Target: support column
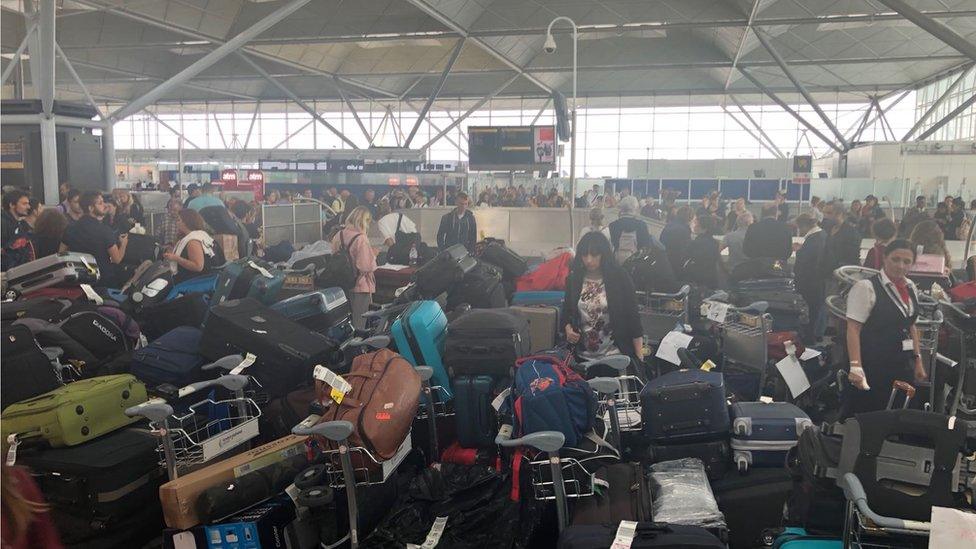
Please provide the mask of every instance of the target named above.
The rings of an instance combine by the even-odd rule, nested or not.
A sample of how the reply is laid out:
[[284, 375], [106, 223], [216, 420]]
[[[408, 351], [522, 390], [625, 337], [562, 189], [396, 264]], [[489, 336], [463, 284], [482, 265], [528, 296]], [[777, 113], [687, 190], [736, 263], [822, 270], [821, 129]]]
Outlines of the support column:
[[32, 57], [39, 54], [39, 66], [41, 74], [32, 76], [38, 96], [41, 101], [44, 115], [49, 118], [53, 113], [54, 91], [55, 86], [56, 14], [55, 0], [41, 0], [38, 15], [39, 52], [31, 52]]
[[59, 183], [56, 126], [54, 118], [41, 115], [39, 123], [40, 127], [43, 187], [43, 202], [48, 205], [53, 205], [59, 203]]
[[102, 130], [102, 139], [103, 167], [105, 190], [110, 191], [118, 186], [118, 182], [115, 170], [116, 164], [116, 159], [114, 147], [114, 130], [112, 122], [106, 121]]

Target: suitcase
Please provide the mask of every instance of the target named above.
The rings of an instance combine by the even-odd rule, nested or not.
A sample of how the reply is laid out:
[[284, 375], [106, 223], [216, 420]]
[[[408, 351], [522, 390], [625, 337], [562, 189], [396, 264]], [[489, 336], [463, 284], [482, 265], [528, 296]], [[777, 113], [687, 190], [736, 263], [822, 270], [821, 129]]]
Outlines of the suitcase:
[[531, 345], [530, 349], [531, 353], [552, 348], [556, 346], [559, 315], [559, 308], [551, 306], [514, 306], [510, 308], [522, 314], [528, 321]]
[[733, 290], [748, 291], [779, 291], [790, 292], [795, 291], [795, 280], [792, 278], [750, 278], [752, 279], [739, 280], [733, 284]]
[[99, 268], [94, 257], [89, 254], [68, 252], [50, 255], [9, 269], [6, 273], [7, 290], [22, 294], [56, 285], [96, 284], [99, 279]]
[[41, 437], [53, 447], [75, 446], [116, 430], [137, 421], [123, 414], [126, 408], [143, 403], [148, 399], [145, 386], [131, 375], [123, 374], [81, 380], [16, 404], [10, 405], [4, 410], [2, 428], [4, 440], [13, 433], [23, 440], [30, 438]]
[[683, 370], [667, 373], [648, 382], [641, 393], [642, 422], [645, 434], [653, 441], [684, 441], [708, 439], [728, 432], [730, 423], [726, 400], [724, 379], [722, 373], [699, 370]]
[[639, 251], [623, 262], [622, 267], [631, 277], [636, 291], [647, 292], [672, 293], [678, 291], [680, 286], [676, 278], [675, 271], [666, 252], [662, 249], [653, 246], [650, 248]]
[[510, 386], [510, 379], [497, 380], [489, 376], [457, 376], [453, 381], [455, 416], [458, 443], [463, 448], [492, 448], [496, 446], [494, 439], [498, 431], [498, 426], [495, 410], [492, 406], [492, 401], [501, 391]]
[[211, 301], [214, 306], [228, 300], [241, 299], [247, 297], [253, 298], [267, 305], [274, 303], [277, 295], [284, 283], [285, 274], [270, 264], [252, 257], [225, 264], [218, 277]]
[[783, 523], [783, 507], [792, 488], [792, 476], [786, 468], [761, 468], [750, 470], [746, 475], [728, 475], [722, 479], [711, 482], [711, 486], [720, 510], [724, 514], [729, 531], [730, 543], [731, 547], [759, 547], [768, 546], [770, 540], [764, 538], [764, 531], [780, 527]]
[[396, 291], [400, 288], [409, 285], [413, 280], [417, 269], [413, 267], [405, 267], [401, 269], [393, 269], [380, 267], [374, 272], [376, 283], [376, 291], [373, 297], [374, 302], [381, 303], [389, 303], [394, 300]]
[[729, 442], [726, 436], [714, 440], [673, 444], [665, 442], [649, 444], [645, 455], [647, 463], [655, 463], [685, 458], [697, 458], [701, 460], [710, 480], [717, 480], [723, 478], [731, 465], [731, 456]]
[[160, 440], [145, 430], [127, 428], [70, 448], [37, 449], [18, 453], [18, 464], [28, 466], [52, 511], [53, 518], [65, 541], [89, 538], [102, 531], [110, 530], [143, 508], [153, 509], [161, 515], [158, 493], [158, 489], [163, 479], [163, 470], [159, 467], [157, 449]]
[[151, 341], [176, 328], [183, 326], [198, 328], [202, 328], [209, 309], [209, 304], [207, 296], [201, 293], [187, 293], [173, 300], [169, 300], [142, 309], [138, 314], [143, 334]]
[[517, 360], [530, 354], [532, 343], [530, 337], [528, 320], [518, 312], [510, 309], [472, 309], [451, 322], [445, 343], [444, 360], [452, 377], [459, 375], [491, 375], [499, 377], [509, 376]]
[[351, 308], [344, 291], [340, 288], [330, 288], [295, 296], [274, 304], [270, 308], [309, 329], [326, 335], [335, 328], [351, 322]]
[[476, 266], [477, 260], [469, 255], [467, 250], [463, 245], [457, 244], [442, 251], [415, 272], [415, 279], [417, 288], [421, 296], [426, 299], [434, 299], [448, 291]]
[[63, 316], [63, 314], [72, 304], [71, 300], [61, 298], [43, 297], [23, 298], [14, 301], [3, 302], [0, 308], [0, 318], [4, 322], [13, 322], [21, 318], [37, 318], [51, 322], [55, 321]]
[[438, 397], [442, 402], [452, 399], [451, 385], [443, 360], [442, 360], [447, 332], [447, 318], [440, 306], [434, 301], [419, 301], [411, 304], [393, 323], [391, 331], [397, 350], [405, 359], [415, 366], [424, 365], [434, 368], [434, 375], [431, 380], [431, 385], [441, 387]]
[[804, 528], [788, 527], [773, 541], [772, 548], [775, 549], [843, 549], [844, 545], [844, 541], [836, 537], [821, 535], [811, 535]]
[[137, 266], [146, 261], [156, 261], [159, 256], [160, 245], [153, 236], [133, 233], [128, 233], [127, 238], [126, 251], [121, 264]]
[[787, 454], [796, 444], [801, 432], [812, 425], [809, 416], [795, 405], [784, 402], [740, 402], [731, 405], [732, 425], [732, 441], [733, 459], [740, 473], [746, 472], [750, 467], [785, 467]]
[[608, 485], [602, 490], [598, 491], [590, 497], [579, 498], [574, 506], [571, 521], [572, 526], [608, 524], [623, 520], [634, 521], [648, 521], [652, 519], [650, 493], [642, 476], [641, 466], [636, 463], [619, 463], [599, 468], [595, 474], [596, 478]]
[[0, 373], [0, 411], [9, 405], [29, 399], [56, 389], [62, 385], [60, 374], [55, 368], [48, 356], [43, 352], [28, 328], [24, 326], [14, 325], [2, 329], [2, 367]]
[[453, 286], [448, 292], [446, 302], [446, 310], [453, 310], [462, 304], [467, 304], [474, 308], [502, 308], [507, 306], [507, 301], [505, 295], [505, 290], [502, 284], [502, 271], [495, 266], [479, 261], [471, 271], [465, 274], [461, 281]]
[[253, 298], [226, 301], [211, 308], [201, 336], [200, 352], [206, 359], [215, 360], [231, 354], [253, 353], [257, 358], [257, 362], [246, 370], [247, 374], [257, 381], [265, 395], [270, 398], [280, 397], [310, 382], [313, 367], [318, 364], [329, 364], [334, 347], [324, 336], [309, 330], [265, 306]]
[[527, 306], [546, 305], [561, 308], [565, 299], [565, 291], [523, 291], [514, 293], [511, 298], [511, 305]]
[[215, 274], [209, 274], [188, 279], [174, 285], [165, 299], [168, 301], [174, 300], [183, 295], [191, 293], [200, 293], [209, 296], [214, 292], [219, 275]]
[[[683, 549], [726, 549], [726, 544], [708, 530], [703, 527], [649, 522], [638, 522], [636, 528], [634, 538], [629, 547], [633, 549], [643, 549], [647, 548], [662, 549], [678, 548]], [[618, 547], [614, 542], [618, 526], [617, 521], [609, 524], [572, 526], [560, 533], [557, 548], [562, 549], [607, 549]]]
[[173, 274], [168, 261], [144, 262], [122, 288], [128, 299], [130, 308], [135, 311], [142, 307], [162, 302], [167, 298], [173, 286]]
[[168, 384], [180, 388], [203, 378], [202, 366], [207, 362], [198, 352], [202, 335], [201, 329], [187, 326], [176, 328], [141, 348], [133, 352], [130, 369], [130, 373], [151, 388], [164, 384]]
[[504, 243], [499, 241], [489, 241], [483, 248], [479, 256], [480, 260], [500, 268], [505, 278], [516, 278], [526, 273], [527, 269], [527, 261], [518, 254], [506, 247]]

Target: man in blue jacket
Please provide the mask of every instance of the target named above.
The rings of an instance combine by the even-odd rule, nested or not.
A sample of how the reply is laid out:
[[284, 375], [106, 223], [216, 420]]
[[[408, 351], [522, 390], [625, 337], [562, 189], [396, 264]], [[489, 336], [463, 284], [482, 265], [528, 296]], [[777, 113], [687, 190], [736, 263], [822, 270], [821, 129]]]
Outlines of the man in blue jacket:
[[474, 252], [476, 242], [478, 237], [476, 221], [471, 211], [467, 209], [469, 204], [469, 198], [466, 193], [458, 192], [455, 201], [455, 209], [442, 216], [437, 235], [438, 249], [443, 250], [455, 244], [462, 244], [470, 253]]

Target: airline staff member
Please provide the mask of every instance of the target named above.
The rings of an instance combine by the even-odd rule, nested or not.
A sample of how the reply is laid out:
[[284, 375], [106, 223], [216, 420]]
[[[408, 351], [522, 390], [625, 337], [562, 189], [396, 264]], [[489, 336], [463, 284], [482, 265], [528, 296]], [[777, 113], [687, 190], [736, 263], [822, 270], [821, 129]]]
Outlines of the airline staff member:
[[883, 267], [881, 273], [871, 278], [858, 281], [851, 289], [847, 301], [847, 344], [850, 363], [849, 380], [856, 390], [848, 391], [849, 399], [845, 404], [846, 415], [885, 409], [894, 380], [923, 382], [927, 377], [920, 355], [919, 337], [915, 324], [918, 314], [917, 291], [914, 284], [905, 277], [915, 260], [915, 252], [911, 242], [898, 238], [886, 245], [883, 254]]

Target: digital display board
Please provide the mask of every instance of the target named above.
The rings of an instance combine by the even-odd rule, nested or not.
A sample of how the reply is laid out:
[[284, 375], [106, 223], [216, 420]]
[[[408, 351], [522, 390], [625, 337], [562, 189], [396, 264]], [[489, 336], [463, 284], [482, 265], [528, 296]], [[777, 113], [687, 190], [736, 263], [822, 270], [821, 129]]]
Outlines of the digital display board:
[[554, 170], [557, 150], [555, 130], [554, 126], [470, 126], [468, 130], [469, 144], [469, 170], [474, 171], [507, 170]]

